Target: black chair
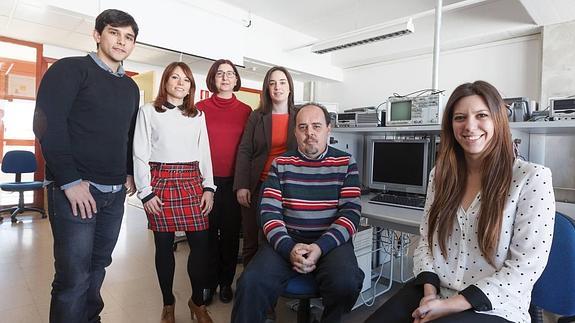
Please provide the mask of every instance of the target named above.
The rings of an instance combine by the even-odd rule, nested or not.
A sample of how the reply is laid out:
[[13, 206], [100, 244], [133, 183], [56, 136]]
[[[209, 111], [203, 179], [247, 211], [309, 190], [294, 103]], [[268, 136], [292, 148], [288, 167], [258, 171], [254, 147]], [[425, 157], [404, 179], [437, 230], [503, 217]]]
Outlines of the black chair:
[[44, 209], [24, 206], [24, 192], [37, 190], [43, 187], [42, 181], [22, 182], [21, 177], [22, 173], [32, 173], [36, 171], [37, 167], [35, 155], [31, 152], [27, 151], [16, 150], [7, 152], [2, 160], [1, 170], [5, 173], [15, 173], [15, 182], [4, 183], [0, 184], [0, 189], [9, 192], [19, 192], [19, 201], [17, 206], [7, 208], [0, 210], [0, 213], [5, 212], [10, 212], [12, 224], [18, 221], [16, 217], [19, 214], [26, 211], [35, 211], [42, 214], [42, 218], [46, 217]]
[[532, 293], [530, 312], [533, 323], [542, 323], [542, 309], [562, 316], [557, 323], [575, 322], [575, 221], [557, 211], [555, 218], [554, 235], [547, 265], [543, 273], [534, 286]]

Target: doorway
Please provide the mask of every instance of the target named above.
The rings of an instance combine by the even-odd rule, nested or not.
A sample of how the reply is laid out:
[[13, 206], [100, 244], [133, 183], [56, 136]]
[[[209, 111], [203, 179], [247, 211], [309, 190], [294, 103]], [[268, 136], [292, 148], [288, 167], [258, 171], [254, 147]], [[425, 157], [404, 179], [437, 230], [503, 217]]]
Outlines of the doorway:
[[[35, 153], [38, 163], [38, 168], [35, 174], [22, 174], [22, 181], [43, 180], [43, 161], [32, 129], [32, 125], [37, 88], [42, 74], [42, 45], [4, 37], [0, 37], [0, 156], [4, 156], [8, 151], [17, 150], [25, 150]], [[44, 207], [43, 190], [29, 191], [24, 193], [24, 200], [26, 204], [31, 204], [36, 207]], [[0, 191], [0, 207], [3, 208], [18, 204], [18, 193]], [[0, 183], [15, 181], [15, 175], [0, 172]]]

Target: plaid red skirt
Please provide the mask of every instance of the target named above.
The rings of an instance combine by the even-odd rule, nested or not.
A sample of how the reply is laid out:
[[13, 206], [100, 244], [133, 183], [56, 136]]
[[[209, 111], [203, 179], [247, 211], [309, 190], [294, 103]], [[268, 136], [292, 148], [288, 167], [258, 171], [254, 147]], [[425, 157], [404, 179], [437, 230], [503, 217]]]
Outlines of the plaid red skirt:
[[190, 163], [164, 163], [150, 162], [151, 178], [151, 185], [156, 196], [162, 200], [163, 204], [161, 214], [157, 215], [147, 213], [150, 229], [159, 232], [192, 231], [208, 230], [209, 220], [208, 215], [202, 216], [200, 205], [203, 192], [201, 175], [197, 161]]

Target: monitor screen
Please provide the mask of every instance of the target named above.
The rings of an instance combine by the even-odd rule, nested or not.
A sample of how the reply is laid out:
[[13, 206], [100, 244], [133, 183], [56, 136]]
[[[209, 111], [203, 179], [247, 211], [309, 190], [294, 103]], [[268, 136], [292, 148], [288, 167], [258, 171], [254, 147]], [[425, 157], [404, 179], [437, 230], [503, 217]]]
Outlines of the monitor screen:
[[368, 138], [369, 152], [368, 162], [372, 165], [368, 166], [370, 188], [375, 189], [425, 194], [427, 185], [429, 140], [424, 139], [410, 140], [397, 140], [381, 139], [373, 137]]
[[411, 110], [412, 102], [411, 100], [408, 100], [404, 101], [392, 102], [389, 109], [390, 111], [390, 120], [393, 121], [411, 120]]
[[355, 121], [356, 115], [356, 113], [339, 113], [337, 116], [338, 120], [341, 121]]

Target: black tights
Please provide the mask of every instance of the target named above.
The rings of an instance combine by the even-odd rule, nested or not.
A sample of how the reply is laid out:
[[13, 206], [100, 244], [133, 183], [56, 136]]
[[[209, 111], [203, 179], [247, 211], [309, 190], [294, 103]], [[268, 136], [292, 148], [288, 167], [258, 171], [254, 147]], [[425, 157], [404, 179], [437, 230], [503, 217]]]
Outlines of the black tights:
[[[208, 230], [193, 232], [185, 232], [190, 249], [187, 265], [187, 270], [192, 287], [192, 299], [195, 304], [199, 306], [204, 305], [203, 296], [203, 289], [206, 288], [205, 283], [207, 280], [207, 268], [209, 253], [208, 236]], [[173, 250], [174, 236], [174, 232], [153, 232], [156, 250], [155, 255], [155, 264], [159, 282], [162, 293], [164, 305], [170, 305], [174, 304], [173, 285], [175, 266], [175, 260]]]

